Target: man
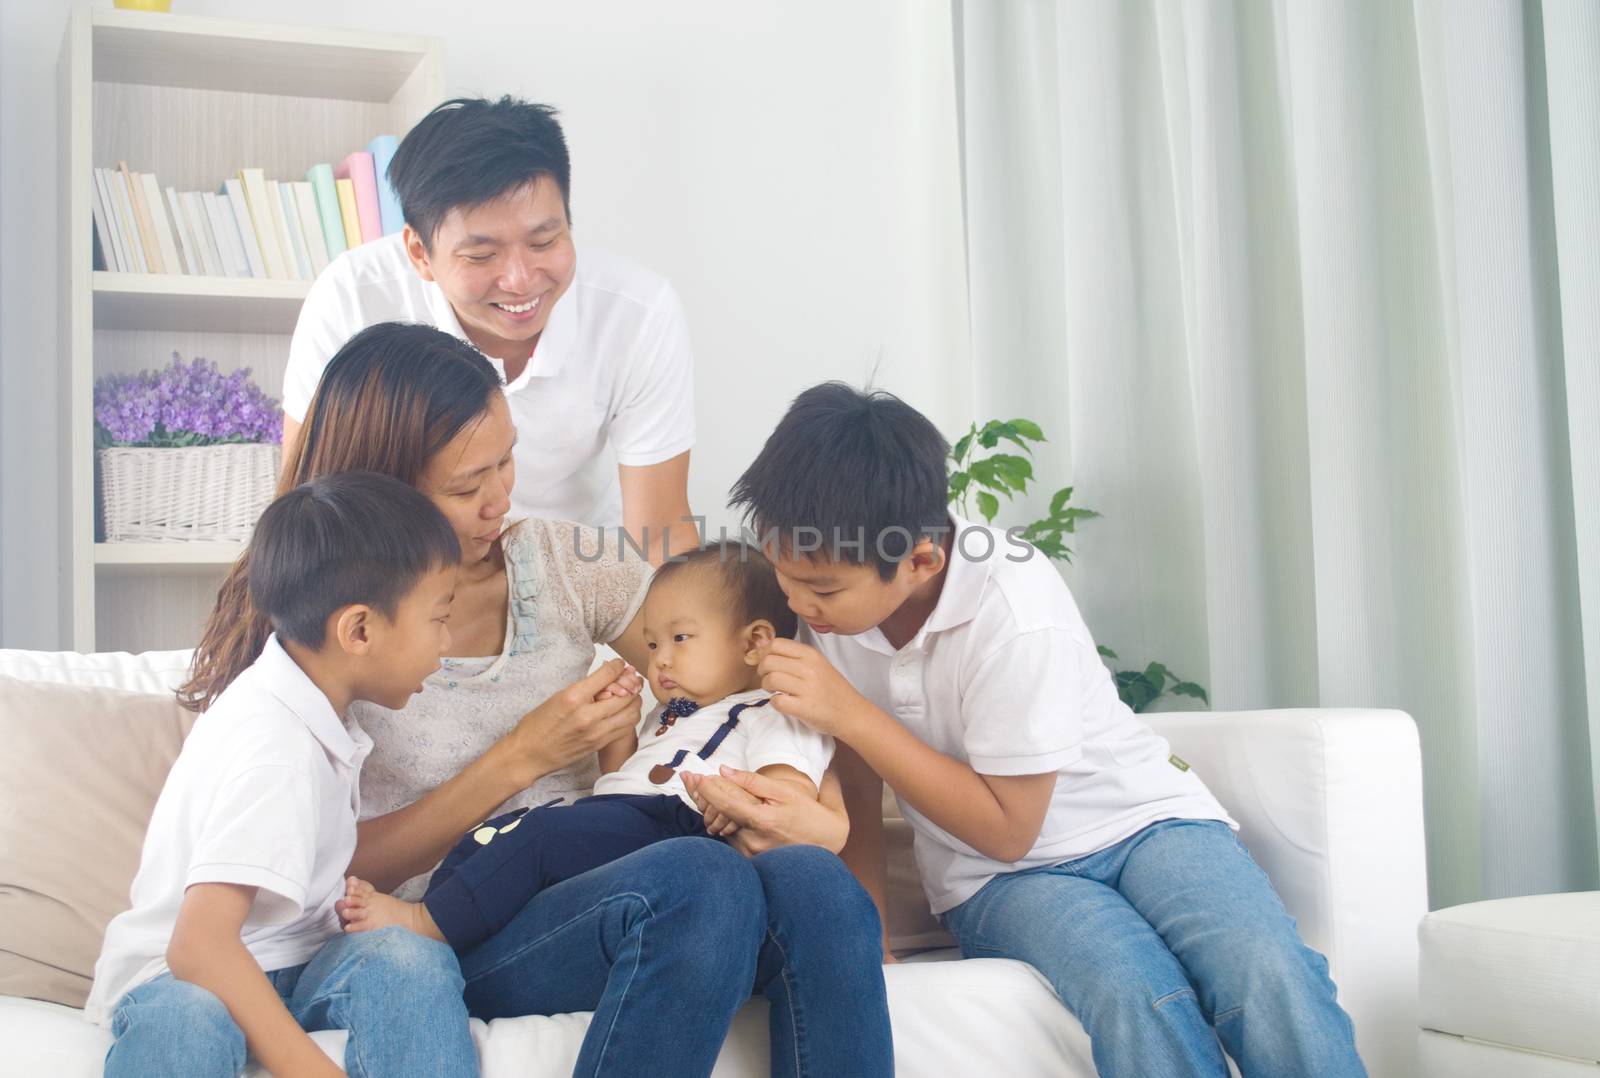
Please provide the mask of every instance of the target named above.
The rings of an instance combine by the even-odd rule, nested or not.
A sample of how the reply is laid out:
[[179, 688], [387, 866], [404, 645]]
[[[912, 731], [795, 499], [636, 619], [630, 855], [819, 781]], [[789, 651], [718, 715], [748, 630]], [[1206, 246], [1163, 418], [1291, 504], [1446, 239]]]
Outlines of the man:
[[311, 288], [294, 333], [284, 382], [285, 452], [293, 445], [327, 360], [357, 331], [382, 321], [427, 323], [469, 341], [500, 368], [518, 434], [513, 513], [627, 528], [637, 540], [648, 530], [652, 560], [660, 561], [666, 534], [674, 551], [697, 544], [687, 497], [689, 454], [694, 438], [692, 357], [681, 303], [667, 280], [625, 259], [585, 246], [581, 260], [571, 232], [569, 155], [554, 109], [511, 98], [449, 100], [433, 110], [402, 141], [387, 171], [406, 219], [403, 231], [357, 247], [334, 261]]

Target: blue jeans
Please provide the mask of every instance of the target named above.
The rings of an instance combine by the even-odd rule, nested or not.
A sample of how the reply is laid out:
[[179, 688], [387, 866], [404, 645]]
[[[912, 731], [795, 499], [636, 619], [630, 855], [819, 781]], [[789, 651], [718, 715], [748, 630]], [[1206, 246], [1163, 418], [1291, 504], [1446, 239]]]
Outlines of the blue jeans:
[[[347, 1073], [358, 1078], [389, 1078], [406, 1075], [475, 1078], [480, 1068], [461, 993], [463, 981], [454, 953], [446, 946], [396, 927], [372, 932], [335, 936], [308, 963], [266, 974], [296, 1020], [308, 1032], [337, 1029], [348, 1030], [344, 1064]], [[248, 1061], [244, 1035], [218, 997], [196, 985], [164, 974], [126, 993], [113, 1012], [112, 1030], [115, 1040], [104, 1061], [106, 1078], [172, 1075], [237, 1078]]]
[[1151, 825], [1115, 846], [1072, 862], [1000, 875], [942, 917], [967, 957], [1005, 957], [1026, 961], [1042, 973], [1090, 1035], [1097, 1072], [1106, 1076], [1227, 1076], [1223, 1046], [1247, 1078], [1362, 1076], [1366, 1072], [1356, 1052], [1352, 1023], [1336, 1001], [1325, 958], [1305, 945], [1269, 881], [1228, 826], [1216, 821], [1170, 820]]
[[460, 956], [469, 1009], [479, 1018], [594, 1011], [575, 1069], [575, 1076], [649, 1074], [669, 1078], [709, 1075], [734, 1014], [755, 989], [769, 998], [773, 1076], [892, 1075], [892, 1050], [875, 906], [836, 856], [813, 846], [783, 847], [748, 860], [725, 844], [703, 836], [664, 840], [539, 892], [498, 934]]

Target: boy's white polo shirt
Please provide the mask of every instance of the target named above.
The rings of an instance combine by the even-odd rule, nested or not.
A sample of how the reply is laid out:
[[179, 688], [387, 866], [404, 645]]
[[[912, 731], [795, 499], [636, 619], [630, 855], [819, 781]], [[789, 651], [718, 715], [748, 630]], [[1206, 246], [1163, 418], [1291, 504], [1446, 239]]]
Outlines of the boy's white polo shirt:
[[1051, 562], [1036, 550], [1009, 541], [1003, 531], [951, 518], [958, 539], [937, 605], [916, 637], [896, 652], [878, 628], [852, 637], [802, 632], [859, 691], [926, 743], [983, 774], [1002, 776], [1057, 773], [1054, 793], [1034, 848], [1022, 859], [1010, 864], [986, 857], [928, 820], [900, 797], [900, 810], [913, 828], [918, 865], [932, 910], [939, 914], [967, 900], [995, 875], [1065, 862], [1108, 848], [1158, 820], [1180, 818], [1232, 821], [1194, 773], [1172, 764], [1169, 745], [1124, 706], [1070, 593]]
[[[586, 246], [579, 248], [574, 282], [551, 309], [549, 320], [523, 373], [505, 388], [518, 435], [512, 515], [615, 525], [622, 521], [617, 465], [646, 466], [664, 462], [692, 448], [695, 438], [693, 359], [681, 302], [667, 279], [617, 255]], [[283, 388], [284, 413], [302, 423], [324, 368], [339, 348], [360, 330], [387, 321], [425, 323], [465, 340], [469, 339], [441, 287], [416, 275], [397, 233], [351, 249], [334, 260], [311, 287], [293, 334]], [[503, 363], [489, 357], [503, 378]]]
[[245, 945], [266, 972], [305, 963], [340, 929], [333, 904], [344, 892], [344, 876], [354, 853], [359, 805], [359, 770], [373, 743], [357, 725], [342, 723], [326, 697], [280, 646], [274, 634], [255, 663], [239, 676], [196, 722], [168, 776], [153, 813], [132, 891], [132, 907], [109, 924], [85, 1012], [91, 1021], [106, 1025], [123, 994], [167, 971], [165, 956], [185, 890], [196, 883], [221, 882], [259, 888], [240, 935]]

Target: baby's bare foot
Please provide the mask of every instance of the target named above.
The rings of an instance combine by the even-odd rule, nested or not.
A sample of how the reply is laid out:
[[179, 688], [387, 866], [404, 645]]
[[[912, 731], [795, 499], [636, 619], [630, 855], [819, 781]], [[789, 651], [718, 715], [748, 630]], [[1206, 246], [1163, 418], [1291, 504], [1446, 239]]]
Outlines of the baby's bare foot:
[[403, 927], [419, 935], [442, 942], [446, 942], [423, 904], [407, 902], [379, 892], [368, 882], [352, 876], [347, 879], [346, 896], [335, 905], [346, 932], [362, 932], [390, 926]]

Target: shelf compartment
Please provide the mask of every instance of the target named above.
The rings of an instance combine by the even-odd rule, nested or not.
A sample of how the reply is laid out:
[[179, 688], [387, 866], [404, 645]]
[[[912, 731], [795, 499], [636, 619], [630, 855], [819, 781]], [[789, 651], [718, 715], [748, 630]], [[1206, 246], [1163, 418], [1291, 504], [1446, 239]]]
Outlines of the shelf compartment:
[[94, 543], [95, 564], [102, 571], [121, 572], [162, 571], [188, 569], [220, 571], [237, 560], [244, 550], [244, 544], [237, 542], [182, 542], [162, 543], [140, 542]]
[[131, 330], [183, 330], [246, 333], [291, 334], [312, 281], [150, 274], [93, 272], [94, 322], [96, 329]]
[[313, 97], [382, 103], [393, 100], [423, 61], [431, 57], [432, 38], [403, 35], [375, 35], [361, 31], [242, 22], [203, 17], [97, 9], [92, 12], [93, 80], [300, 97]]

